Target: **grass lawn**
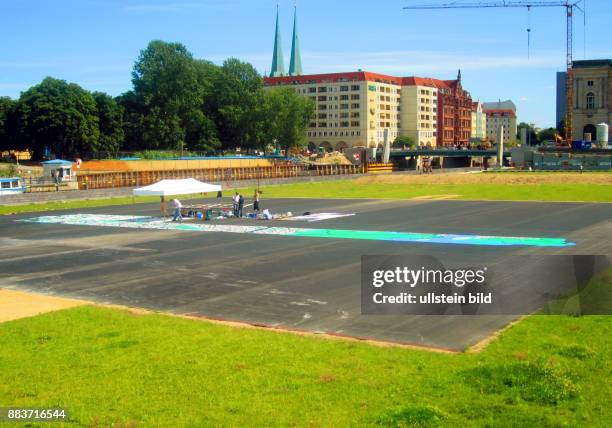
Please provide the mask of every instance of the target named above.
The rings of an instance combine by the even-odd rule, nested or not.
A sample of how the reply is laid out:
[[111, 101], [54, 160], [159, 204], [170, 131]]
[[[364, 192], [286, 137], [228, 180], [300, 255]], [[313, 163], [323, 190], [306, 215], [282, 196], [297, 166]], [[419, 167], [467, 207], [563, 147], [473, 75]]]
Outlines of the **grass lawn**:
[[66, 407], [74, 426], [158, 426], [365, 426], [369, 425], [400, 426], [609, 426], [612, 422], [610, 369], [612, 324], [608, 316], [532, 316], [513, 326], [481, 353], [444, 354], [397, 348], [382, 348], [370, 345], [234, 327], [155, 314], [139, 315], [120, 310], [86, 306], [0, 324], [0, 405]]
[[403, 184], [391, 185], [383, 183], [363, 184], [358, 184], [348, 181], [305, 183], [264, 187], [264, 197], [308, 197], [331, 198], [381, 198], [390, 199], [437, 198], [471, 200], [506, 200], [529, 201], [574, 201], [597, 202], [612, 202], [612, 185], [572, 184], [513, 185], [501, 186], [497, 184], [477, 184], [473, 185], [455, 184]]
[[[491, 200], [612, 202], [612, 173], [571, 174], [567, 173], [488, 173], [486, 174], [451, 174], [427, 176], [412, 175], [376, 176], [367, 176], [354, 180], [348, 180], [263, 186], [264, 198], [297, 197], [326, 198], [370, 198], [403, 199], [423, 198], [432, 199]], [[120, 197], [103, 199], [79, 200], [10, 206], [0, 206], [0, 215], [9, 214], [95, 207], [103, 206], [158, 202], [158, 197]], [[248, 199], [253, 193], [253, 187], [240, 189]], [[226, 196], [230, 195], [234, 189], [226, 189]]]

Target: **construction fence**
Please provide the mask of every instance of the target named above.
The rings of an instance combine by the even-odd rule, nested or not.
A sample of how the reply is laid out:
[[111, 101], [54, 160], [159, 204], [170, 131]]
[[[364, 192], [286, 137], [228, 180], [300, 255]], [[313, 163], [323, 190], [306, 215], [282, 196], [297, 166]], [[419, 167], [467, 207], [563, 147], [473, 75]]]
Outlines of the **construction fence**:
[[149, 185], [164, 179], [174, 179], [193, 178], [205, 182], [226, 182], [244, 180], [316, 176], [339, 175], [361, 174], [366, 172], [365, 167], [360, 165], [276, 165], [270, 166], [231, 168], [222, 168], [190, 170], [141, 171], [99, 172], [79, 172], [77, 176], [78, 188], [82, 190], [127, 187], [137, 187]]

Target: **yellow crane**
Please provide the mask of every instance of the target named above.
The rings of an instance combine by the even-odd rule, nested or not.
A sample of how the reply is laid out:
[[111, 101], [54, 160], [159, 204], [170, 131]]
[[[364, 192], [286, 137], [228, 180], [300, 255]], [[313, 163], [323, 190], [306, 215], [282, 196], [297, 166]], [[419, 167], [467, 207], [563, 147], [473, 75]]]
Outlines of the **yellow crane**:
[[[574, 8], [584, 12], [579, 5], [584, 0], [541, 1], [503, 1], [485, 2], [457, 3], [435, 4], [428, 4], [409, 6], [404, 7], [404, 9], [455, 9], [496, 8], [526, 8], [530, 11], [532, 7], [562, 7], [566, 8], [566, 85], [565, 89], [566, 101], [565, 124], [565, 143], [570, 147], [572, 140], [572, 120], [573, 98], [573, 78], [572, 74], [573, 62], [573, 20]], [[530, 32], [530, 28], [528, 28], [528, 36]]]

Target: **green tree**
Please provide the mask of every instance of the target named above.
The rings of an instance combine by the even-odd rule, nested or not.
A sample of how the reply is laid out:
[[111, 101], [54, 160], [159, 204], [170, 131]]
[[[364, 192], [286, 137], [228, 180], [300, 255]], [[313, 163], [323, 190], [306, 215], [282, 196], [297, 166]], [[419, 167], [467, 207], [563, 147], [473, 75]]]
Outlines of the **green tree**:
[[39, 84], [30, 88], [22, 94], [15, 107], [12, 118], [14, 135], [20, 149], [31, 149], [35, 158], [41, 158], [46, 147], [57, 156], [71, 156], [86, 152], [96, 152], [99, 148], [99, 125], [95, 100], [91, 94], [76, 84], [70, 84], [62, 80], [47, 77]]
[[[128, 96], [130, 102], [123, 106], [134, 110], [128, 111], [127, 117], [139, 125], [137, 131], [140, 135], [138, 144], [130, 144], [139, 148], [176, 150], [183, 147], [185, 142], [185, 122], [194, 109], [199, 107], [200, 94], [197, 81], [194, 61], [192, 55], [182, 44], [159, 41], [152, 41], [140, 54], [136, 62], [132, 73], [133, 93]], [[133, 136], [133, 132], [128, 132], [128, 136]]]
[[8, 126], [9, 117], [16, 103], [8, 97], [0, 97], [0, 150], [10, 148], [9, 140], [8, 135], [9, 135]]
[[396, 137], [392, 145], [395, 147], [401, 147], [406, 146], [411, 148], [417, 145], [415, 141], [412, 137], [404, 135], [399, 135], [401, 136]]
[[116, 101], [113, 97], [101, 92], [94, 92], [92, 95], [95, 101], [97, 110], [100, 134], [99, 141], [99, 150], [112, 153], [118, 152], [124, 143], [125, 135], [123, 125], [123, 109]]
[[291, 88], [275, 88], [265, 91], [267, 112], [267, 119], [269, 122], [266, 126], [268, 143], [274, 142], [278, 146], [285, 151], [288, 157], [290, 149], [296, 147], [304, 147], [306, 144], [305, 131], [308, 124], [315, 111], [314, 103], [310, 99], [300, 96]]
[[215, 70], [208, 69], [208, 74], [213, 84], [206, 103], [206, 110], [214, 121], [224, 148], [236, 148], [251, 149], [258, 146], [262, 137], [259, 116], [259, 108], [262, 101], [263, 80], [252, 65], [234, 58], [228, 58], [221, 67]]
[[527, 139], [526, 144], [531, 145], [535, 145], [539, 142], [538, 138], [537, 133], [535, 129], [535, 125], [523, 122], [521, 122], [517, 128], [518, 130], [516, 140], [520, 142], [521, 140], [521, 129], [526, 127], [527, 131]]
[[555, 138], [558, 133], [556, 128], [547, 128], [539, 131], [537, 136], [539, 144], [545, 141], [555, 141]]

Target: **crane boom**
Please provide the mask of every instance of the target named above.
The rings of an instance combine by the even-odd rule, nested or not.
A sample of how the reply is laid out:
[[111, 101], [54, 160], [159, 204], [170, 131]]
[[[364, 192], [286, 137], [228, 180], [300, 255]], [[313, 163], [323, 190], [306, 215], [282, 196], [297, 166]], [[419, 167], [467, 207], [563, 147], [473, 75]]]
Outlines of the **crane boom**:
[[565, 142], [571, 147], [572, 135], [573, 84], [573, 8], [581, 10], [578, 5], [584, 0], [538, 1], [522, 0], [512, 1], [500, 0], [502, 1], [486, 2], [456, 3], [436, 4], [424, 4], [404, 7], [403, 9], [422, 10], [445, 9], [459, 9], [492, 8], [523, 7], [527, 8], [538, 7], [566, 7], [566, 106], [565, 121]]

